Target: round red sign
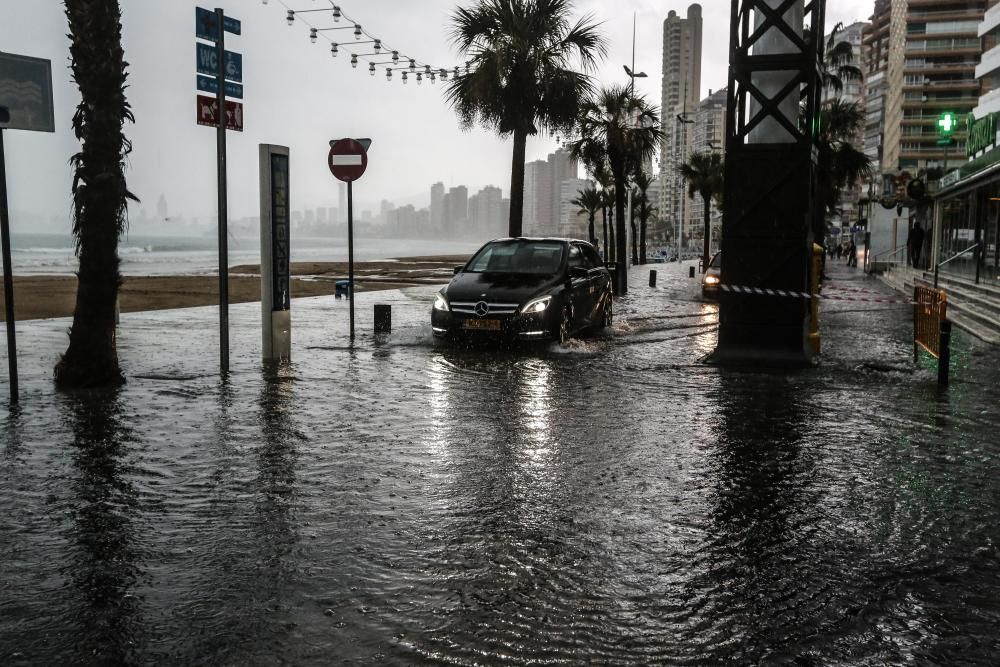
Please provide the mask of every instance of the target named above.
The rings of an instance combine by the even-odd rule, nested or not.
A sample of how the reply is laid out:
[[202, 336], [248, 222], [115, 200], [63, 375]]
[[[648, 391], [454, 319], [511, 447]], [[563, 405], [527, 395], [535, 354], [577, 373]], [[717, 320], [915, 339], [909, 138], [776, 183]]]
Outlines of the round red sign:
[[352, 138], [345, 138], [332, 143], [328, 158], [328, 165], [333, 176], [339, 180], [346, 182], [352, 182], [358, 180], [365, 172], [368, 160], [366, 151], [362, 144]]

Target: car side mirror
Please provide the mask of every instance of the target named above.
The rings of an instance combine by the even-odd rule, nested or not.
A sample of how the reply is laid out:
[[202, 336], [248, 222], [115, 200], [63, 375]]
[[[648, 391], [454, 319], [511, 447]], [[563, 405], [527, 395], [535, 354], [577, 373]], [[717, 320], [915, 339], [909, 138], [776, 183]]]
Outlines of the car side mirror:
[[589, 278], [589, 270], [583, 267], [571, 267], [569, 270], [569, 279], [584, 279]]
[[453, 274], [459, 274], [464, 269], [464, 265], [459, 265], [461, 266], [455, 266], [453, 272]]

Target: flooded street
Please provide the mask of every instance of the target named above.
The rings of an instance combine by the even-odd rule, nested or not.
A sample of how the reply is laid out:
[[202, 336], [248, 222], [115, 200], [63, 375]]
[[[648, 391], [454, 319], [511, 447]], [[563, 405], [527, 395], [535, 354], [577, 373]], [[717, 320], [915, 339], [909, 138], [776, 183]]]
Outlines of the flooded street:
[[[718, 306], [703, 302], [684, 266], [658, 265], [632, 270], [632, 294], [620, 301], [614, 330], [569, 344], [494, 353], [435, 345], [430, 332], [431, 287], [358, 295], [358, 345], [348, 346], [345, 302], [326, 297], [293, 302], [293, 363], [276, 369], [261, 369], [258, 304], [233, 307], [233, 375], [225, 385], [217, 377], [217, 310], [210, 308], [123, 315], [120, 354], [129, 383], [114, 395], [72, 396], [54, 393], [50, 372], [64, 345], [68, 319], [20, 323], [22, 408], [3, 418], [0, 459], [0, 662], [6, 665], [113, 664], [327, 665], [334, 664], [603, 664], [994, 665], [1000, 662], [1000, 401], [1000, 352], [956, 333], [950, 390], [939, 392], [933, 362], [912, 366], [910, 306], [864, 302], [823, 302], [823, 361], [814, 369], [776, 373], [725, 370], [699, 363], [715, 347]], [[380, 339], [370, 335], [373, 303], [392, 303], [394, 331]], [[833, 284], [892, 294], [859, 274], [839, 272]], [[660, 289], [645, 287], [648, 267], [660, 271]]]

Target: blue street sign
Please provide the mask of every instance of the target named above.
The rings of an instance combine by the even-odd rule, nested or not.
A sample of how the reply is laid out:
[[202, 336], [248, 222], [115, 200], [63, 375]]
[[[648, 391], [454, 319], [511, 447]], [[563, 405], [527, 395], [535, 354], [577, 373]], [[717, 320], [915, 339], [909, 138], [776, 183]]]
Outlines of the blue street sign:
[[[218, 64], [216, 47], [196, 42], [197, 73], [216, 77]], [[242, 82], [242, 54], [225, 50], [225, 80]]]
[[[217, 94], [218, 90], [218, 78], [200, 75], [197, 75], [197, 90], [213, 94]], [[225, 84], [225, 96], [230, 98], [243, 99], [243, 85], [227, 81]]]
[[[204, 9], [200, 7], [196, 7], [196, 36], [199, 38], [214, 41], [218, 41], [220, 36], [216, 22], [216, 16], [215, 12]], [[224, 16], [224, 31], [237, 35], [241, 35], [241, 23], [239, 20], [226, 16]]]

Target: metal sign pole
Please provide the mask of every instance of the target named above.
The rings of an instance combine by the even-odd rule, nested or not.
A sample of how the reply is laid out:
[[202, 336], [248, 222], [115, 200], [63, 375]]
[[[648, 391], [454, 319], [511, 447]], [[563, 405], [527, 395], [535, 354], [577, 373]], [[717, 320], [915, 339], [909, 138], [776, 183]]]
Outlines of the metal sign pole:
[[2, 242], [2, 253], [5, 309], [10, 387], [10, 401], [13, 405], [18, 403], [19, 397], [14, 308], [9, 223], [9, 215], [7, 193], [3, 135], [5, 131], [0, 127], [0, 242]]
[[225, 90], [226, 73], [225, 68], [225, 49], [224, 10], [216, 7], [215, 11], [218, 30], [218, 39], [216, 43], [218, 88], [216, 96], [218, 107], [217, 150], [218, 189], [218, 233], [219, 267], [220, 329], [220, 360], [221, 374], [226, 375], [229, 371], [229, 352], [228, 319], [229, 295], [228, 282], [227, 181], [226, 105]]
[[353, 247], [353, 181], [347, 181], [347, 188], [348, 218], [348, 247], [349, 295], [350, 323], [350, 338], [353, 343], [355, 335], [354, 270]]

